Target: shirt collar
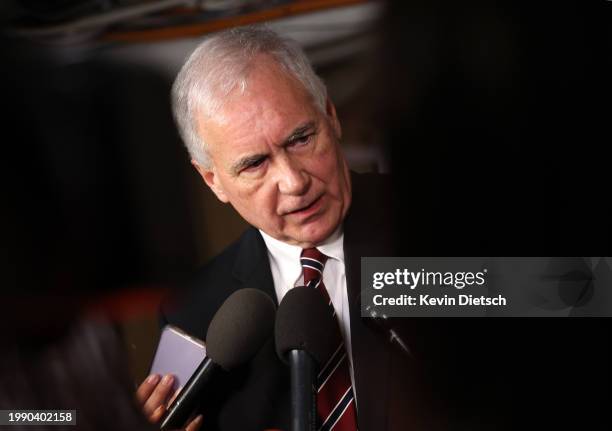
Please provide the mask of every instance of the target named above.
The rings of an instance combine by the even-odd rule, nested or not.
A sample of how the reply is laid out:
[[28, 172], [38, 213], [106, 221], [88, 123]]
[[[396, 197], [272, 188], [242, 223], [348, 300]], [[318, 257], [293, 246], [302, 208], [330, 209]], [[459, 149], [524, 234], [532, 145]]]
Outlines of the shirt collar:
[[343, 234], [342, 225], [337, 230], [321, 244], [316, 248], [331, 259], [334, 259], [344, 263]]
[[[263, 231], [259, 230], [271, 256], [278, 262], [280, 267], [287, 268], [290, 273], [286, 275], [288, 279], [297, 281], [301, 274], [302, 270], [299, 259], [301, 255], [302, 248], [298, 246], [285, 243], [267, 234]], [[331, 259], [334, 259], [344, 263], [344, 258], [343, 241], [344, 237], [342, 227], [340, 225], [333, 234], [320, 244], [316, 248]]]

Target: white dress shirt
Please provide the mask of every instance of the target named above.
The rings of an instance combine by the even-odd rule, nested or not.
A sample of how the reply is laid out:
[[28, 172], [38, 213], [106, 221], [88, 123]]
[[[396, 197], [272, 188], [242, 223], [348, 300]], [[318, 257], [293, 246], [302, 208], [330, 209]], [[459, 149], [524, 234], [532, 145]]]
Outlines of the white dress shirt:
[[[341, 332], [347, 351], [350, 362], [350, 375], [356, 402], [357, 396], [355, 389], [350, 330], [350, 320], [343, 243], [344, 236], [341, 227], [323, 243], [316, 248], [328, 257], [324, 267], [323, 276], [323, 282], [327, 290], [335, 310]], [[304, 285], [303, 273], [300, 261], [302, 249], [298, 246], [290, 245], [273, 238], [260, 230], [267, 247], [268, 254], [275, 290], [279, 304], [287, 292], [294, 287]]]

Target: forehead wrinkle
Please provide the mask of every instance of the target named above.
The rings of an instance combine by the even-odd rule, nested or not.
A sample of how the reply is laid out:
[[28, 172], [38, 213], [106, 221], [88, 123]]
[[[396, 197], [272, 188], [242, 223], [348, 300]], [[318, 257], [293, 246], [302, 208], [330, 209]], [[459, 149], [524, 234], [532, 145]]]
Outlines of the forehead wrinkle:
[[[225, 111], [219, 121], [219, 125], [227, 129], [229, 135], [239, 138], [238, 143], [246, 141], [255, 146], [259, 146], [259, 144], [272, 145], [280, 145], [287, 136], [294, 131], [295, 127], [287, 131], [288, 125], [286, 120], [288, 116], [277, 106], [260, 97], [253, 97], [237, 103], [228, 104]], [[256, 138], [259, 142], [255, 141]]]

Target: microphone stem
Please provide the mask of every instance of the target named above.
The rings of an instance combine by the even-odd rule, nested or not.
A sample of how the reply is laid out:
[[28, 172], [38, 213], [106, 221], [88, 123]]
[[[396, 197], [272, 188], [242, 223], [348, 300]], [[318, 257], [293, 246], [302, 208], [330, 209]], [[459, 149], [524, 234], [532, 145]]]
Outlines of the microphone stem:
[[291, 386], [291, 412], [292, 414], [291, 431], [316, 431], [316, 377], [317, 367], [314, 359], [306, 352], [302, 350], [291, 350], [289, 354]]
[[394, 329], [389, 329], [390, 339], [391, 343], [396, 343], [396, 344], [404, 354], [406, 354], [408, 357], [413, 358], [412, 353], [411, 353], [409, 348], [395, 331]]
[[169, 407], [161, 422], [160, 429], [162, 431], [180, 429], [184, 427], [185, 423], [196, 407], [199, 401], [199, 396], [202, 390], [207, 384], [220, 366], [216, 364], [207, 356], [199, 366], [173, 402]]

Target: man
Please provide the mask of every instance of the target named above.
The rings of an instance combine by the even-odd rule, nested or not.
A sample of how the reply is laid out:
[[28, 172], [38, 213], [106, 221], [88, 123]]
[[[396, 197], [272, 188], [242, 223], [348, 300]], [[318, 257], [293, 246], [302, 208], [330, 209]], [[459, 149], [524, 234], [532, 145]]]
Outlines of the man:
[[[406, 360], [391, 348], [381, 334], [361, 320], [358, 300], [361, 256], [391, 255], [388, 216], [380, 176], [351, 176], [340, 147], [341, 129], [335, 109], [321, 81], [314, 73], [304, 54], [297, 46], [266, 29], [248, 27], [226, 31], [204, 41], [193, 53], [180, 72], [173, 87], [173, 104], [175, 116], [195, 167], [205, 182], [222, 202], [231, 204], [252, 226], [239, 240], [197, 273], [190, 293], [177, 308], [165, 310], [163, 319], [202, 339], [217, 309], [231, 293], [241, 288], [252, 287], [266, 291], [278, 304], [289, 288], [310, 283], [301, 263], [308, 253], [317, 252], [323, 268], [322, 284], [335, 310], [346, 354], [338, 368], [348, 386], [343, 399], [347, 406], [342, 412], [326, 415], [319, 411], [323, 428], [373, 430], [402, 429], [417, 416], [409, 414], [417, 406], [404, 391], [408, 383]], [[203, 403], [203, 429], [245, 429], [290, 428], [288, 368], [277, 358], [271, 338], [248, 365], [232, 372]], [[171, 385], [158, 385], [159, 376], [139, 387], [139, 397], [152, 421], [159, 420]]]

